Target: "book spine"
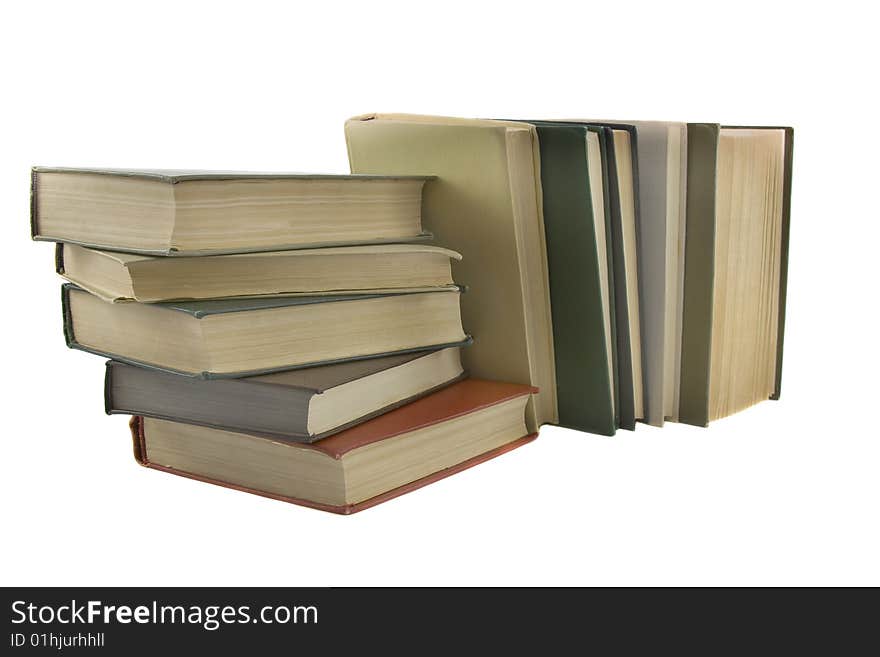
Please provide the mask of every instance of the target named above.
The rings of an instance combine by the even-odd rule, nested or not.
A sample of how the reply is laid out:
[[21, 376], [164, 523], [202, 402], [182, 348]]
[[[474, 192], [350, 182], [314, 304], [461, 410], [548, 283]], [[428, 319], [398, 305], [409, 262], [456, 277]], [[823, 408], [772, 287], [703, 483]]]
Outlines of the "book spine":
[[80, 348], [75, 340], [73, 320], [70, 309], [69, 296], [70, 290], [73, 286], [70, 284], [63, 284], [61, 290], [61, 299], [62, 311], [63, 329], [66, 345], [72, 348]]
[[63, 276], [64, 274], [64, 247], [63, 243], [59, 242], [55, 244], [55, 265], [56, 273]]
[[717, 156], [720, 126], [716, 124], [687, 124], [687, 194], [684, 289], [682, 333], [679, 422], [706, 427], [709, 421], [709, 387], [713, 309], [715, 218]]
[[[290, 386], [281, 386], [235, 379], [209, 381], [116, 362], [108, 362], [105, 377], [106, 410], [108, 414], [129, 414], [292, 442], [307, 443], [315, 439], [308, 434], [308, 414], [310, 401], [316, 390]], [[247, 408], [261, 409], [259, 413], [248, 412]]]
[[132, 416], [129, 422], [129, 426], [131, 431], [132, 441], [133, 455], [137, 463], [146, 467], [150, 467], [146, 457], [146, 452], [143, 427], [143, 418], [138, 416]]
[[595, 310], [601, 307], [600, 275], [594, 221], [604, 221], [604, 217], [593, 219], [590, 186], [581, 183], [590, 179], [585, 143], [586, 129], [575, 125], [569, 127], [538, 123], [538, 131], [541, 154], [543, 196], [556, 372], [559, 425], [593, 433], [612, 435], [616, 428], [613, 412], [612, 383], [608, 363], [610, 359], [605, 347], [605, 328], [602, 313]]
[[37, 186], [38, 174], [35, 168], [32, 168], [31, 173], [30, 204], [30, 226], [32, 239], [37, 238], [37, 209], [38, 205], [37, 200]]
[[778, 328], [775, 385], [774, 391], [770, 398], [777, 401], [780, 396], [783, 359], [783, 347], [785, 323], [789, 251], [791, 199], [793, 159], [793, 129], [789, 126], [785, 131], [784, 174], [783, 187], [783, 211], [781, 233], [781, 248]]
[[608, 143], [605, 129], [594, 127], [587, 128], [596, 133], [599, 140], [602, 172], [602, 180], [605, 214], [602, 219], [605, 224], [606, 244], [606, 259], [609, 264], [607, 273], [609, 290], [609, 313], [611, 318], [612, 386], [614, 401], [614, 427], [620, 427], [620, 378], [618, 372], [619, 363], [618, 346], [618, 335], [616, 317], [615, 285], [614, 268], [614, 251], [612, 237], [612, 217], [610, 200], [611, 196], [608, 154]]
[[626, 272], [623, 248], [623, 235], [617, 164], [613, 146], [613, 134], [611, 128], [603, 128], [605, 137], [603, 150], [607, 164], [610, 217], [610, 229], [608, 242], [611, 246], [611, 258], [613, 277], [609, 280], [613, 301], [616, 348], [617, 357], [615, 363], [617, 374], [617, 407], [620, 429], [635, 430], [635, 412], [633, 390], [633, 366], [631, 354], [631, 338], [628, 328], [629, 309], [626, 294]]
[[113, 377], [113, 362], [108, 360], [105, 364], [104, 395], [104, 400], [105, 414], [109, 415], [113, 414], [113, 406], [114, 406], [112, 397]]

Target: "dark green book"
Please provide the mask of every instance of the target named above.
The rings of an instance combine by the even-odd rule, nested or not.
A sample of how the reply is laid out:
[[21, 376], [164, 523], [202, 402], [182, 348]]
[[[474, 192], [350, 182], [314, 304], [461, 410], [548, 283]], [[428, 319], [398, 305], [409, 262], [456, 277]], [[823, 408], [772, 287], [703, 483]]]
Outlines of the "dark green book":
[[608, 221], [607, 242], [610, 250], [608, 259], [610, 264], [609, 282], [611, 290], [609, 306], [613, 320], [614, 354], [613, 362], [615, 401], [615, 417], [620, 428], [634, 430], [636, 420], [643, 418], [643, 397], [641, 339], [641, 323], [639, 319], [639, 305], [638, 260], [636, 256], [638, 225], [638, 177], [635, 129], [631, 125], [598, 123], [578, 121], [544, 122], [547, 126], [557, 125], [583, 128], [596, 134], [599, 140], [604, 178], [603, 190]]
[[608, 157], [605, 130], [576, 124], [544, 121], [528, 121], [537, 127], [540, 147], [545, 236], [547, 247], [556, 372], [559, 425], [575, 429], [605, 435], [613, 435], [619, 423], [615, 368], [617, 358], [615, 338], [611, 209], [608, 184]]
[[431, 292], [300, 297], [242, 298], [148, 304], [107, 302], [73, 285], [65, 284], [62, 289], [64, 331], [68, 346], [129, 363], [202, 378], [239, 377], [466, 343], [470, 340], [461, 326], [458, 288], [443, 288]]
[[781, 381], [790, 222], [793, 131], [790, 127], [744, 127], [704, 123], [688, 125], [687, 202], [679, 418], [681, 422], [702, 426], [764, 400], [779, 398]]
[[645, 419], [645, 394], [643, 373], [644, 367], [642, 346], [644, 341], [644, 325], [641, 319], [641, 260], [639, 256], [640, 214], [637, 130], [632, 124], [592, 122], [583, 124], [604, 130], [608, 164], [609, 192], [610, 196], [614, 278], [615, 312], [618, 358], [618, 385], [620, 405], [620, 428], [634, 430], [636, 421]]

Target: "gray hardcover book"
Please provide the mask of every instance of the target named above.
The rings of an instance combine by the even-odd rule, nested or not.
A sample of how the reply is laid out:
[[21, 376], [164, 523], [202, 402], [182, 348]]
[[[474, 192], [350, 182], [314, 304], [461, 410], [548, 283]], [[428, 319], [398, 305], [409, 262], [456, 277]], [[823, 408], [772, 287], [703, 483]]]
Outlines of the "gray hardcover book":
[[149, 304], [134, 303], [118, 304], [107, 302], [69, 283], [62, 287], [64, 333], [68, 346], [124, 362], [202, 378], [235, 378], [399, 353], [406, 353], [470, 343], [461, 325], [459, 302], [460, 291], [456, 288], [416, 293], [227, 299]]
[[299, 442], [313, 442], [405, 404], [464, 377], [458, 346], [421, 353], [395, 355], [238, 379], [204, 380], [113, 361], [107, 361], [105, 384], [105, 407], [108, 414], [119, 413], [140, 415]]
[[680, 265], [684, 243], [684, 190], [686, 171], [686, 123], [630, 120], [608, 125], [632, 125], [637, 136], [638, 188], [639, 209], [638, 224], [639, 295], [641, 320], [644, 391], [644, 422], [662, 427], [664, 418], [677, 418], [677, 389], [678, 381], [682, 274]]
[[31, 189], [31, 231], [33, 239], [69, 243], [98, 249], [148, 255], [199, 255], [272, 251], [322, 246], [403, 242], [430, 238], [421, 228], [422, 189], [431, 176], [337, 175], [178, 170], [53, 168], [33, 167]]

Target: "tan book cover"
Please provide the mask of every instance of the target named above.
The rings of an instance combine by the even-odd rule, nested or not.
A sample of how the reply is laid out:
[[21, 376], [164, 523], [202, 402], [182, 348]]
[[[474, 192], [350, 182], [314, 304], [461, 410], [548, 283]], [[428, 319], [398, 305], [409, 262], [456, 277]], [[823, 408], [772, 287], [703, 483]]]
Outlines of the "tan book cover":
[[421, 230], [421, 196], [426, 177], [366, 176], [185, 170], [64, 168], [37, 166], [31, 170], [31, 235], [34, 240], [70, 243], [87, 247], [145, 255], [184, 256], [261, 252], [327, 246], [405, 242], [429, 237]]
[[437, 242], [462, 254], [462, 261], [453, 263], [453, 278], [469, 290], [462, 298], [462, 320], [474, 337], [474, 345], [462, 355], [472, 376], [533, 385], [541, 389], [527, 413], [530, 432], [543, 422], [558, 423], [553, 342], [540, 180], [540, 157], [535, 126], [516, 122], [462, 119], [394, 114], [372, 114], [352, 118], [345, 127], [351, 171], [359, 174], [436, 175], [438, 179], [425, 186], [422, 215], [424, 226], [435, 235]]

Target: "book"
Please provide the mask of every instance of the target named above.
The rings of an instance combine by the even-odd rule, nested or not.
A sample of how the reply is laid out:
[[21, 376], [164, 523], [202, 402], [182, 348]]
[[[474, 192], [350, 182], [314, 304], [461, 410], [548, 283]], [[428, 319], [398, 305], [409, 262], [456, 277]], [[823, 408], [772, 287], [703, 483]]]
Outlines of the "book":
[[106, 362], [105, 409], [108, 414], [121, 413], [151, 417], [298, 442], [313, 442], [418, 398], [464, 377], [458, 346], [420, 353], [393, 355], [245, 378], [204, 380], [113, 361]]
[[568, 123], [529, 120], [537, 129], [540, 146], [541, 177], [552, 311], [559, 424], [573, 429], [613, 436], [618, 424], [615, 378], [615, 348], [610, 211], [607, 186], [607, 163], [603, 161], [604, 134], [602, 129]]
[[666, 418], [677, 418], [677, 386], [680, 363], [680, 328], [684, 239], [686, 164], [686, 123], [651, 121], [604, 121], [600, 124], [615, 129], [622, 128], [631, 131], [636, 159], [638, 212], [636, 226], [636, 248], [639, 274], [638, 279], [643, 385], [644, 397], [642, 422], [661, 427]]
[[780, 393], [785, 316], [792, 166], [793, 129], [786, 127], [743, 127], [706, 124], [688, 124], [687, 145], [687, 198], [679, 421], [701, 426], [769, 398], [778, 399]]
[[533, 385], [541, 391], [530, 404], [527, 415], [530, 432], [543, 422], [558, 423], [552, 325], [541, 197], [539, 149], [535, 127], [522, 123], [392, 114], [369, 114], [348, 120], [345, 129], [351, 171], [370, 175], [380, 173], [434, 175], [438, 177], [424, 193], [424, 225], [442, 244], [462, 254], [463, 260], [452, 265], [455, 280], [469, 289], [462, 301], [462, 317], [475, 338], [474, 345], [463, 354], [464, 365], [473, 376]]
[[188, 255], [272, 251], [298, 247], [342, 244], [406, 241], [421, 237], [421, 198], [426, 176], [353, 176], [173, 170], [107, 169], [79, 169], [36, 167], [32, 170], [31, 207], [32, 239], [74, 243], [94, 248], [152, 255]]
[[460, 259], [460, 255], [447, 249], [419, 244], [394, 244], [304, 249], [243, 254], [168, 258], [95, 250], [71, 244], [57, 244], [56, 264], [58, 273], [80, 287], [106, 300], [150, 302], [244, 296], [342, 294], [404, 290], [425, 290], [452, 285], [451, 261]]
[[678, 417], [678, 386], [680, 374], [681, 322], [683, 294], [684, 253], [686, 210], [687, 128], [686, 123], [656, 121], [631, 121], [638, 133], [639, 188], [641, 213], [639, 243], [643, 275], [642, 320], [645, 328], [643, 348], [646, 403], [645, 422], [660, 427], [666, 419], [676, 421]]
[[[638, 319], [638, 273], [634, 253], [635, 218], [629, 131], [615, 130], [603, 124], [565, 120], [548, 124], [579, 127], [595, 134], [598, 140], [603, 178], [603, 192], [608, 231], [606, 237], [610, 270], [608, 276], [610, 294], [608, 304], [612, 318], [612, 334], [614, 338], [612, 354], [615, 405], [614, 410], [618, 428], [634, 430], [636, 421], [636, 393], [642, 390], [641, 379], [640, 323]], [[631, 311], [636, 313], [635, 319], [631, 317]]]
[[677, 421], [680, 371], [686, 213], [687, 124], [679, 122], [649, 121], [631, 121], [638, 132], [641, 206], [642, 212], [639, 243], [644, 273], [643, 321], [647, 328], [644, 347], [646, 399], [646, 422], [660, 427], [665, 419]]
[[348, 360], [462, 344], [469, 341], [462, 328], [457, 287], [424, 293], [409, 293], [228, 299], [148, 304], [132, 303], [112, 304], [68, 283], [62, 287], [64, 330], [67, 346], [126, 362], [204, 378], [240, 377]]
[[640, 207], [637, 132], [632, 124], [590, 122], [586, 124], [606, 129], [611, 197], [613, 260], [615, 288], [616, 331], [619, 338], [618, 354], [620, 397], [620, 427], [634, 430], [635, 421], [645, 419], [644, 339], [645, 327], [641, 317], [643, 271], [639, 255]]
[[131, 423], [136, 461], [147, 467], [276, 499], [336, 513], [349, 514], [370, 507], [416, 489], [525, 444], [537, 436], [526, 428], [524, 411], [533, 387], [471, 379], [465, 380], [347, 430], [311, 444], [300, 444], [151, 418], [134, 417]]

